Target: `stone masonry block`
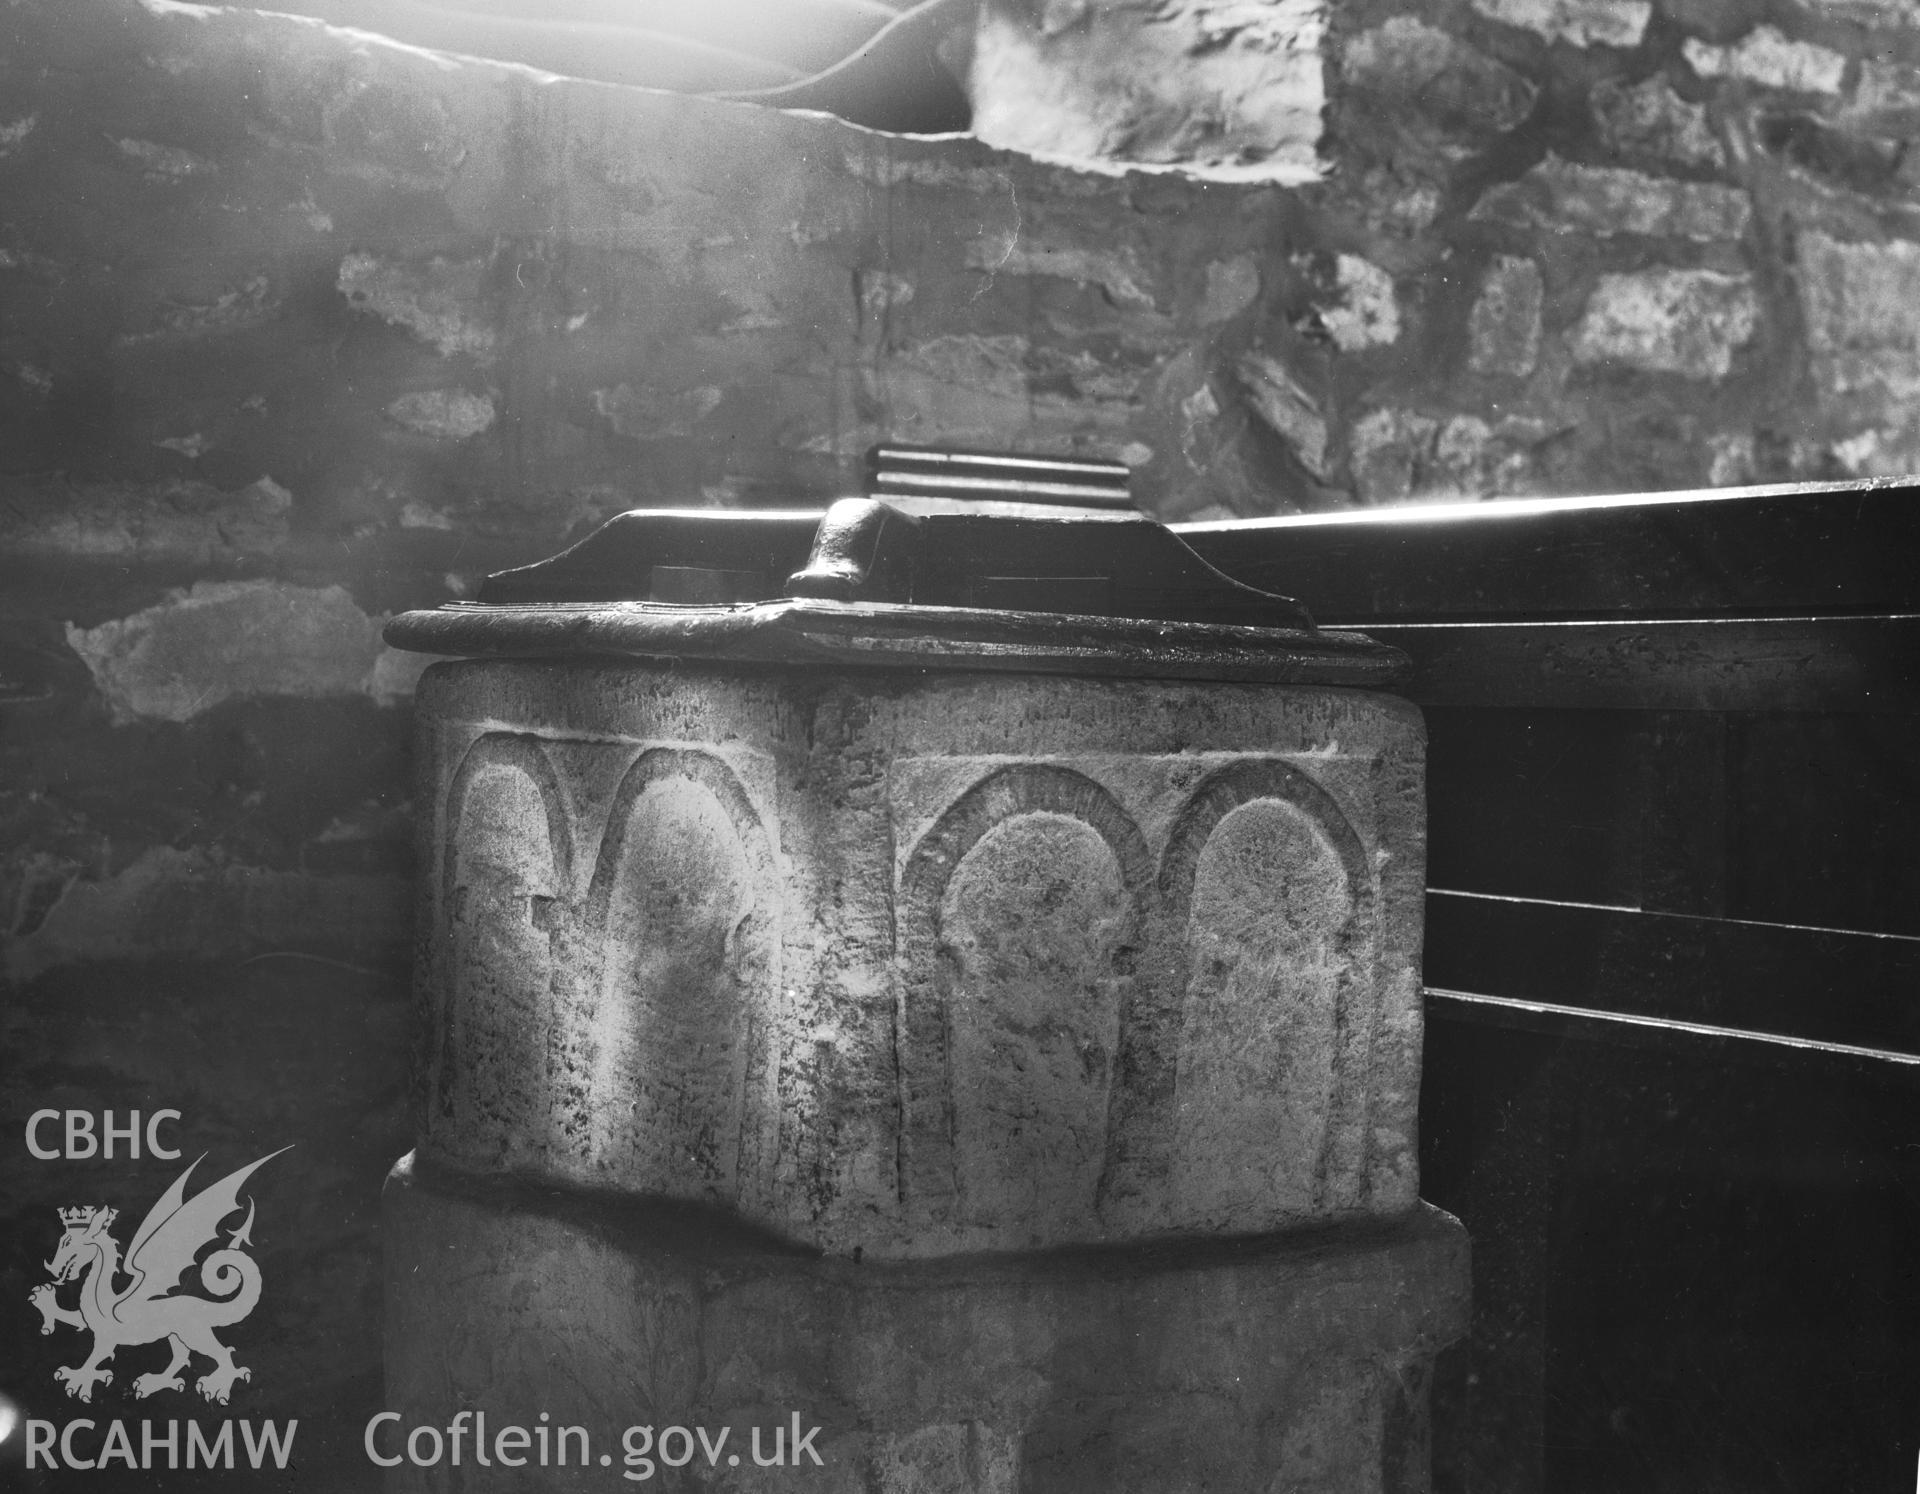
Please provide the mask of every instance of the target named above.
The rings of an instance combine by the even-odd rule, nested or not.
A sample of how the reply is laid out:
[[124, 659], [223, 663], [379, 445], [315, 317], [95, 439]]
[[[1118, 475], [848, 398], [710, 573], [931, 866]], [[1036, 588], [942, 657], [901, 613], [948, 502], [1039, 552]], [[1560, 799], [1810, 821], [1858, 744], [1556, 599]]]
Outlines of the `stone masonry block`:
[[1643, 0], [1472, 0], [1474, 9], [1495, 20], [1534, 32], [1550, 41], [1565, 41], [1580, 47], [1601, 45], [1626, 49], [1640, 44], [1654, 7]]
[[1920, 245], [1906, 239], [1880, 243], [1843, 241], [1818, 232], [1804, 232], [1798, 242], [1800, 296], [1818, 385], [1829, 401], [1860, 393], [1885, 406], [1884, 415], [1904, 416], [1906, 403], [1920, 392]]
[[1263, 353], [1249, 352], [1236, 361], [1235, 375], [1255, 414], [1273, 433], [1282, 439], [1311, 474], [1323, 480], [1326, 474], [1328, 427], [1318, 403], [1279, 360]]
[[1399, 307], [1391, 274], [1372, 262], [1358, 255], [1340, 254], [1335, 257], [1335, 294], [1328, 303], [1315, 306], [1322, 326], [1341, 352], [1357, 352], [1394, 343], [1400, 334]]
[[1846, 66], [1845, 56], [1816, 44], [1791, 40], [1775, 27], [1762, 25], [1733, 45], [1718, 47], [1691, 37], [1683, 43], [1683, 53], [1696, 72], [1707, 78], [1727, 77], [1785, 91], [1831, 94], [1838, 93]]
[[422, 682], [427, 1029], [422, 1155], [454, 1165], [717, 1206], [807, 1246], [874, 1257], [1024, 1249], [1180, 1231], [1251, 1233], [1336, 1216], [1398, 1214], [1416, 1202], [1414, 1134], [1420, 1042], [1421, 728], [1413, 709], [1387, 697], [1340, 689], [1005, 676], [851, 677], [810, 670], [766, 676], [682, 665], [471, 661], [432, 668]]
[[1717, 168], [1725, 165], [1724, 153], [1708, 122], [1705, 106], [1682, 100], [1662, 78], [1654, 77], [1630, 86], [1618, 80], [1606, 80], [1594, 87], [1588, 102], [1602, 139], [1617, 152], [1646, 154], [1689, 166]]
[[[905, 1263], [819, 1259], [695, 1210], [569, 1199], [524, 1188], [478, 1187], [403, 1160], [387, 1185], [387, 1404], [401, 1420], [375, 1437], [382, 1456], [398, 1457], [412, 1427], [448, 1428], [459, 1410], [486, 1414], [490, 1435], [511, 1424], [579, 1427], [566, 1466], [478, 1467], [469, 1439], [463, 1466], [392, 1467], [389, 1491], [600, 1488], [627, 1463], [621, 1437], [630, 1426], [702, 1428], [713, 1457], [695, 1448], [687, 1473], [712, 1490], [830, 1490], [858, 1494], [1145, 1494], [1202, 1487], [1223, 1494], [1411, 1494], [1425, 1488], [1425, 1380], [1432, 1354], [1465, 1330], [1466, 1240], [1456, 1221], [1427, 1208], [1395, 1222], [1276, 1237]], [[796, 1421], [812, 1451], [785, 1469], [753, 1466]]]
[[1759, 304], [1750, 277], [1705, 270], [1662, 269], [1601, 276], [1570, 339], [1575, 362], [1591, 365], [1621, 365], [1647, 372], [1678, 374], [1689, 379], [1722, 378], [1729, 372], [1733, 351], [1751, 338], [1759, 322]]
[[[1175, 515], [1218, 500], [1250, 510], [1285, 498], [1234, 460], [1244, 427], [1231, 415], [1194, 423], [1159, 372], [1217, 332], [1238, 348], [1257, 330], [1261, 264], [1285, 258], [1278, 202], [1183, 175], [1091, 174], [962, 137], [890, 136], [820, 114], [559, 78], [242, 7], [77, 0], [114, 44], [88, 71], [40, 67], [17, 102], [0, 97], [0, 145], [23, 208], [0, 226], [0, 278], [16, 288], [0, 345], [0, 399], [27, 429], [21, 471], [197, 472], [226, 490], [266, 473], [300, 499], [299, 535], [410, 546], [401, 513], [458, 509], [463, 531], [514, 547], [495, 564], [556, 546], [570, 526], [635, 504], [753, 506], [780, 492], [800, 502], [854, 490], [865, 450], [881, 439], [1127, 457], [1146, 507]], [[1186, 165], [1215, 148], [1227, 173], [1252, 168], [1241, 149], [1268, 122], [1296, 133], [1297, 151], [1267, 158], [1312, 178], [1326, 90], [1319, 0], [1225, 11], [1210, 2], [1179, 7], [1053, 4], [1023, 36], [1043, 53], [1089, 45], [1108, 23], [1171, 39], [1147, 81], [1205, 72], [1223, 90], [1208, 109], [1178, 112], [1165, 163]], [[95, 191], [97, 169], [126, 191]]]
[[1746, 192], [1715, 184], [1680, 181], [1617, 168], [1585, 166], [1551, 155], [1516, 181], [1491, 188], [1469, 214], [1472, 219], [1531, 229], [1609, 236], [1631, 234], [1711, 242], [1740, 239], [1751, 219], [1751, 204]]

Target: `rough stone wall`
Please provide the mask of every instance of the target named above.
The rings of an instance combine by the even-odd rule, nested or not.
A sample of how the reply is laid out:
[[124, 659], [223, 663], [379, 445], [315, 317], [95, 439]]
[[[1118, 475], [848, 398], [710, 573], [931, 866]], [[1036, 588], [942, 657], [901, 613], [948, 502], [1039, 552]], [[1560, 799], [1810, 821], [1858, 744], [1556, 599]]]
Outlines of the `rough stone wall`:
[[1640, 490], [1895, 472], [1913, 467], [1920, 433], [1906, 403], [1920, 366], [1920, 316], [1910, 280], [1919, 250], [1908, 146], [1920, 102], [1920, 12], [1905, 4], [1710, 5], [1688, 0], [1476, 0], [1461, 6], [1356, 5], [1339, 9], [1334, 46], [1342, 80], [1329, 115], [1329, 151], [1340, 167], [1327, 187], [1327, 222], [1343, 222], [1356, 272], [1392, 275], [1401, 333], [1378, 357], [1399, 365], [1377, 378], [1343, 366], [1334, 380], [1344, 426], [1348, 485], [1363, 502], [1442, 494]]
[[[484, 571], [546, 555], [611, 512], [639, 504], [814, 502], [848, 487], [863, 446], [880, 435], [1117, 454], [1138, 465], [1142, 499], [1167, 518], [1245, 514], [1444, 495], [1665, 488], [1908, 467], [1920, 445], [1920, 228], [1906, 143], [1920, 116], [1920, 8], [1906, 0], [1441, 0], [1343, 3], [1327, 17], [1322, 182], [1297, 188], [1074, 173], [964, 140], [891, 139], [836, 123], [452, 61], [294, 20], [137, 0], [14, 0], [0, 11], [0, 889], [7, 930], [5, 1313], [22, 1315], [56, 1205], [153, 1197], [150, 1164], [22, 1162], [18, 1125], [31, 1107], [181, 1107], [185, 1142], [237, 1165], [292, 1139], [305, 1172], [261, 1218], [276, 1273], [305, 1273], [260, 1384], [372, 1394], [373, 1275], [367, 1252], [379, 1173], [407, 1143], [401, 1111], [411, 868], [404, 780], [412, 665], [378, 643], [383, 615], [466, 592]], [[69, 1350], [3, 1319], [39, 1384]]]

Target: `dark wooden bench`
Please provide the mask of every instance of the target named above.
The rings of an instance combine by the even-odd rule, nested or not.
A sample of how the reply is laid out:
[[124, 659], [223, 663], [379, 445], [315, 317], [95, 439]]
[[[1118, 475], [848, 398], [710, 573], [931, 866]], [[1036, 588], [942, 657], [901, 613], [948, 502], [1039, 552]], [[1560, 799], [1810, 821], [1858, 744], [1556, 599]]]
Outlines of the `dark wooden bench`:
[[1417, 666], [1408, 690], [1429, 719], [1428, 1045], [1422, 1113], [1424, 1193], [1465, 1220], [1475, 1241], [1475, 1327], [1436, 1385], [1435, 1489], [1467, 1491], [1910, 1490], [1920, 1449], [1920, 602], [1920, 484], [1874, 481], [1641, 498], [1505, 502], [1182, 527], [1188, 542], [1233, 576], [1305, 599], [1322, 624], [1359, 627], [1408, 651]]

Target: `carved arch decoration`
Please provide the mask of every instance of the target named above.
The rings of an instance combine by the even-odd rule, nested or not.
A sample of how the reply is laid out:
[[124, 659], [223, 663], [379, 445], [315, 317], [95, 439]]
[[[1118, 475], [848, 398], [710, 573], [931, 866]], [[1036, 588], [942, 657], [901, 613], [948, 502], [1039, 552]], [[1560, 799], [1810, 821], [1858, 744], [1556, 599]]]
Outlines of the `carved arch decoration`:
[[[426, 951], [430, 972], [425, 1030], [435, 1049], [425, 1069], [426, 1131], [447, 1149], [487, 1148], [489, 1161], [518, 1161], [545, 1136], [552, 1089], [553, 989], [567, 965], [561, 939], [573, 900], [575, 859], [569, 804], [554, 766], [537, 736], [492, 731], [477, 738], [462, 756], [445, 792], [443, 854], [437, 915], [426, 923], [439, 934]], [[543, 835], [526, 836], [512, 800], [529, 792], [537, 799]], [[484, 810], [507, 822], [490, 833], [478, 817]]]
[[[585, 975], [567, 1065], [576, 1082], [564, 1099], [570, 1150], [594, 1170], [642, 1191], [727, 1203], [765, 1204], [779, 1116], [776, 1012], [780, 882], [768, 828], [736, 773], [721, 757], [699, 748], [657, 746], [642, 751], [622, 777], [612, 799], [584, 907]], [[729, 906], [699, 905], [694, 899], [715, 886], [733, 889]], [[637, 845], [636, 825], [651, 811], [655, 835]], [[677, 851], [684, 864], [662, 867], [657, 858]]]
[[1181, 1165], [1181, 1060], [1195, 1025], [1207, 1019], [1194, 1005], [1202, 951], [1196, 947], [1194, 897], [1204, 858], [1222, 826], [1238, 810], [1265, 805], [1296, 816], [1323, 842], [1344, 881], [1345, 906], [1324, 952], [1333, 990], [1325, 1025], [1331, 1045], [1324, 1121], [1311, 1145], [1311, 1207], [1324, 1208], [1333, 1151], [1343, 1138], [1364, 1137], [1371, 1090], [1365, 1079], [1372, 1038], [1374, 963], [1370, 956], [1378, 935], [1376, 875], [1361, 839], [1333, 796], [1299, 768], [1279, 758], [1235, 761], [1212, 772], [1194, 789], [1176, 816], [1156, 876], [1151, 968], [1137, 985], [1123, 1023], [1120, 1071], [1126, 1083], [1116, 1090], [1100, 1207], [1109, 1224], [1139, 1224], [1141, 1212], [1170, 1206], [1201, 1170]]
[[[896, 1034], [900, 1148], [898, 1185], [903, 1211], [922, 1222], [964, 1228], [968, 1207], [956, 1098], [959, 1088], [992, 1084], [993, 1073], [956, 1073], [956, 988], [961, 972], [943, 926], [943, 910], [970, 856], [996, 831], [1005, 836], [1039, 815], [1070, 821], [1090, 832], [1109, 861], [1125, 906], [1101, 959], [1101, 999], [1113, 1007], [1116, 1032], [1142, 944], [1153, 865], [1152, 855], [1138, 826], [1108, 789], [1081, 772], [1059, 765], [1029, 762], [996, 769], [964, 791], [918, 841], [901, 872], [896, 910]], [[1083, 1199], [1062, 1204], [1093, 1216], [1117, 1042], [1102, 1057], [1105, 1075]]]

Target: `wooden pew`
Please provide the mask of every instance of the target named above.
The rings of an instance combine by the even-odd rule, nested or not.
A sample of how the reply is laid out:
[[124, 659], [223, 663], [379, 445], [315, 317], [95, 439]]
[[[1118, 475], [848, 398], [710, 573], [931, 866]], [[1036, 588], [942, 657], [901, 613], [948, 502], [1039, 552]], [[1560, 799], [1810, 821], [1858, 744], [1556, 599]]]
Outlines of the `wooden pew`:
[[1322, 624], [1361, 628], [1408, 651], [1429, 728], [1428, 1044], [1422, 1112], [1423, 1193], [1462, 1217], [1474, 1237], [1476, 1309], [1472, 1338], [1443, 1362], [1436, 1394], [1435, 1490], [1909, 1489], [1920, 1440], [1920, 841], [1920, 482], [1878, 480], [1591, 500], [1503, 501], [1178, 527], [1191, 545], [1232, 576], [1305, 599]]

